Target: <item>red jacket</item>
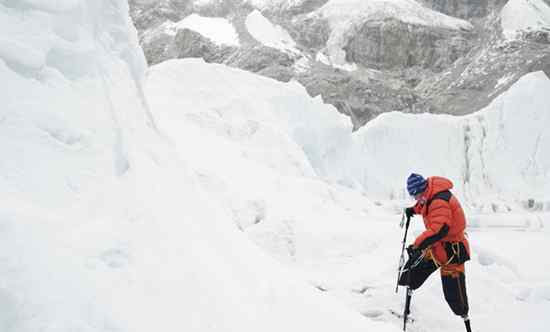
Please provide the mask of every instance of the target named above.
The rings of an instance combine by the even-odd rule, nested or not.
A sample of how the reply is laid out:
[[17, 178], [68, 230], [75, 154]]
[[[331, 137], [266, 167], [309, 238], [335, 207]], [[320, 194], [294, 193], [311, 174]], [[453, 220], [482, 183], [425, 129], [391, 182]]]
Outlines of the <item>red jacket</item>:
[[[453, 183], [446, 178], [433, 176], [427, 179], [428, 183], [426, 190], [418, 200], [414, 208], [415, 213], [422, 215], [426, 230], [414, 241], [414, 246], [423, 249], [426, 247], [431, 247], [433, 255], [440, 264], [445, 264], [449, 259], [443, 244], [446, 242], [462, 242], [469, 256], [470, 252], [469, 244], [465, 236], [464, 232], [466, 225], [466, 221], [464, 212], [458, 200], [448, 191], [453, 187]], [[436, 194], [439, 196], [433, 199]]]

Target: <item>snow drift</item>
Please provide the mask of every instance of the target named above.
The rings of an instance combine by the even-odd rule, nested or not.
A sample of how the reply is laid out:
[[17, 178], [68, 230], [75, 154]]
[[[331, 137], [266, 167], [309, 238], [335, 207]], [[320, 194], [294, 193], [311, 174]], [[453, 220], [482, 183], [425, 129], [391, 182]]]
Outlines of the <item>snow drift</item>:
[[[550, 79], [542, 72], [536, 72], [524, 76], [506, 92], [497, 98], [486, 108], [469, 116], [459, 117], [425, 114], [419, 116], [396, 113], [384, 114], [360, 130], [354, 137], [354, 143], [347, 152], [343, 149], [337, 152], [338, 156], [325, 159], [338, 161], [328, 166], [327, 174], [339, 180], [359, 183], [371, 196], [399, 198], [406, 195], [402, 188], [402, 181], [412, 169], [424, 174], [442, 174], [454, 180], [456, 189], [471, 207], [481, 211], [504, 212], [522, 205], [529, 199], [537, 201], [548, 209], [550, 181], [550, 157], [542, 152], [550, 146], [550, 137], [546, 128], [550, 120], [547, 92], [550, 88]], [[343, 164], [339, 161], [344, 158], [349, 160], [355, 156], [355, 162]]]
[[[402, 294], [393, 296], [397, 253], [402, 234], [397, 226], [402, 209], [407, 203], [403, 183], [411, 169], [452, 177], [462, 197], [481, 188], [479, 196], [470, 198], [469, 205], [478, 209], [468, 211], [469, 235], [473, 250], [472, 261], [467, 264], [467, 275], [474, 326], [480, 329], [496, 328], [501, 331], [515, 331], [524, 323], [530, 331], [544, 331], [548, 321], [542, 313], [548, 310], [547, 294], [550, 263], [525, 256], [524, 252], [543, 252], [548, 243], [547, 212], [523, 210], [512, 203], [522, 189], [528, 195], [547, 190], [543, 171], [538, 184], [533, 173], [526, 177], [516, 176], [515, 169], [537, 145], [531, 137], [547, 124], [544, 94], [548, 87], [548, 80], [541, 72], [527, 75], [488, 109], [468, 117], [391, 114], [376, 120], [360, 131], [352, 133], [349, 120], [318, 98], [311, 99], [301, 86], [294, 82], [286, 84], [226, 66], [206, 63], [199, 59], [170, 60], [151, 67], [147, 76], [145, 91], [161, 130], [173, 141], [175, 148], [193, 169], [211, 201], [220, 203], [236, 225], [266, 252], [301, 273], [313, 285], [371, 319], [400, 328], [401, 322], [388, 313], [388, 309], [401, 310]], [[463, 331], [462, 321], [451, 314], [442, 296], [439, 278], [435, 274], [415, 297], [412, 310], [418, 319], [417, 328], [433, 331]], [[505, 177], [509, 183], [490, 186], [476, 180]], [[423, 229], [422, 223], [414, 218], [409, 240]], [[544, 165], [544, 156], [533, 154], [536, 165]], [[503, 188], [517, 184], [518, 193], [506, 192]], [[462, 184], [466, 168], [472, 183]], [[522, 99], [521, 115], [515, 111]], [[483, 199], [497, 205], [488, 204], [482, 208]], [[483, 158], [485, 169], [476, 163]], [[508, 201], [513, 210], [510, 214], [506, 208]], [[499, 136], [498, 144], [490, 143]], [[498, 163], [511, 164], [501, 168]]]
[[[148, 73], [146, 90], [141, 86], [146, 66], [123, 0], [70, 0], [53, 2], [26, 0], [0, 3], [0, 75], [2, 108], [0, 112], [0, 268], [0, 331], [258, 331], [394, 331], [397, 326], [364, 318], [298, 279], [306, 277], [320, 288], [361, 273], [374, 295], [367, 294], [377, 308], [398, 302], [387, 297], [387, 275], [394, 275], [393, 254], [388, 245], [399, 241], [392, 221], [400, 211], [397, 204], [370, 203], [362, 194], [337, 184], [362, 190], [376, 198], [403, 197], [402, 179], [411, 168], [427, 173], [457, 174], [462, 195], [479, 192], [480, 197], [516, 200], [527, 195], [548, 196], [548, 159], [541, 152], [547, 150], [548, 136], [542, 129], [548, 122], [548, 108], [542, 101], [549, 82], [540, 72], [525, 77], [485, 111], [465, 118], [389, 114], [353, 135], [348, 120], [318, 98], [312, 100], [297, 83], [285, 84], [219, 65], [207, 65], [199, 60], [171, 61], [155, 67]], [[517, 255], [511, 264], [492, 246], [475, 257], [475, 272], [484, 278], [477, 288], [492, 286], [477, 303], [499, 306], [521, 301], [522, 317], [539, 317], [547, 309], [548, 263], [543, 262], [524, 271], [536, 272], [525, 278], [515, 268], [534, 265]], [[314, 273], [301, 276], [277, 263], [248, 240], [246, 233], [276, 256], [310, 267], [306, 271], [322, 271], [331, 277], [323, 280]], [[537, 250], [546, 247], [547, 234], [522, 238]], [[439, 154], [418, 154], [418, 142], [428, 141]], [[473, 180], [488, 178], [492, 186], [477, 188]], [[438, 161], [456, 161], [449, 172]], [[362, 313], [373, 318], [380, 317], [372, 307]], [[521, 98], [524, 118], [514, 112]], [[494, 296], [505, 290], [505, 301], [495, 302]], [[435, 126], [431, 133], [423, 129], [427, 122]], [[435, 296], [420, 299], [426, 307]], [[491, 180], [497, 177], [511, 179], [505, 183]], [[520, 241], [514, 233], [505, 242]], [[416, 160], [408, 165], [401, 160]]]
[[[545, 128], [550, 121], [546, 92], [550, 87], [550, 80], [543, 72], [528, 74], [485, 109], [469, 116], [459, 117], [432, 114], [410, 115], [395, 112], [384, 114], [353, 134], [348, 119], [320, 100], [308, 98], [303, 88], [296, 83], [283, 84], [219, 65], [206, 65], [199, 59], [178, 62], [171, 61], [152, 70], [153, 83], [148, 84], [156, 92], [149, 98], [156, 104], [159, 95], [166, 95], [163, 102], [154, 107], [171, 114], [176, 106], [182, 116], [207, 123], [221, 133], [225, 131], [247, 143], [265, 146], [265, 130], [279, 133], [275, 140], [286, 141], [285, 146], [276, 148], [274, 144], [268, 153], [262, 152], [261, 157], [254, 157], [258, 152], [248, 153], [249, 157], [298, 174], [321, 177], [366, 193], [369, 198], [382, 200], [407, 198], [403, 183], [412, 170], [426, 175], [439, 174], [453, 179], [456, 191], [470, 207], [479, 212], [504, 212], [523, 207], [529, 199], [539, 203], [542, 209], [548, 209], [550, 181], [550, 158], [542, 152], [550, 145], [550, 138]], [[172, 97], [173, 85], [179, 85], [178, 92], [190, 95], [185, 100]], [[168, 74], [170, 70], [190, 72], [187, 79]]]
[[199, 177], [189, 166], [190, 160], [181, 155], [157, 130], [142, 92], [141, 82], [145, 68], [145, 62], [130, 21], [126, 2], [117, 0], [72, 0], [51, 2], [27, 0], [0, 4], [0, 81], [3, 87], [0, 97], [4, 105], [0, 112], [0, 196], [3, 202], [0, 212], [0, 311], [0, 331], [43, 331], [265, 331], [300, 330], [333, 331], [391, 330], [331, 302], [262, 253], [233, 226], [226, 211], [204, 196]]
[[254, 10], [246, 17], [245, 24], [249, 33], [258, 41], [264, 45], [270, 47], [286, 52], [297, 54], [301, 52], [296, 49], [296, 43], [285, 29], [272, 23], [257, 10]]
[[203, 17], [197, 14], [192, 14], [176, 23], [169, 21], [163, 23], [162, 27], [169, 35], [175, 35], [179, 29], [190, 29], [202, 35], [218, 45], [239, 46], [239, 38], [234, 26], [227, 19], [215, 17]]

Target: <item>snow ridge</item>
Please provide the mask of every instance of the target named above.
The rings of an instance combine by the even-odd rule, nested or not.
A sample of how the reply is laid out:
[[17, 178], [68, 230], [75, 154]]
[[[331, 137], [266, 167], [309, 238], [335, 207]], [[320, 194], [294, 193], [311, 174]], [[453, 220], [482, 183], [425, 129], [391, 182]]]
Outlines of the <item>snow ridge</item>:
[[540, 153], [541, 146], [548, 146], [550, 139], [545, 128], [550, 121], [549, 108], [545, 92], [550, 90], [550, 79], [541, 71], [524, 76], [505, 93], [484, 109], [469, 116], [460, 117], [427, 114], [411, 115], [396, 113], [384, 114], [358, 131], [354, 137], [355, 142], [347, 152], [337, 151], [335, 156], [327, 158], [327, 162], [350, 159], [357, 155], [357, 161], [350, 163], [336, 162], [328, 167], [327, 176], [351, 184], [359, 184], [371, 197], [390, 198], [407, 197], [402, 188], [402, 181], [412, 169], [424, 174], [443, 174], [455, 180], [456, 190], [470, 207], [483, 212], [505, 211], [521, 207], [529, 197], [541, 202], [548, 202], [550, 195], [550, 158]]
[[[206, 88], [218, 91], [207, 99], [225, 104], [220, 98], [227, 92], [226, 99], [238, 104], [252, 105], [261, 100], [274, 100], [274, 105], [263, 103], [255, 107], [241, 106], [244, 111], [227, 111], [246, 123], [252, 118], [254, 123], [250, 136], [268, 123], [280, 128], [269, 131], [288, 133], [293, 143], [289, 146], [279, 148], [274, 151], [294, 151], [286, 157], [272, 151], [269, 158], [262, 154], [254, 160], [285, 170], [285, 174], [314, 174], [333, 182], [365, 192], [371, 199], [407, 199], [403, 181], [413, 169], [423, 174], [440, 174], [455, 180], [455, 189], [467, 206], [478, 211], [491, 212], [522, 208], [527, 199], [532, 198], [539, 202], [549, 201], [550, 159], [539, 151], [550, 143], [544, 126], [550, 122], [546, 94], [550, 81], [542, 71], [527, 75], [485, 109], [470, 116], [460, 117], [428, 114], [414, 115], [395, 112], [384, 114], [353, 134], [347, 118], [315, 100], [309, 101], [305, 90], [295, 83], [284, 84], [219, 65], [206, 65], [188, 60], [164, 65], [184, 68], [201, 67], [213, 77], [221, 77], [217, 82], [205, 82], [204, 88], [195, 83], [190, 89], [198, 89], [197, 95], [201, 95]], [[224, 82], [241, 82], [225, 93]], [[200, 101], [191, 99], [190, 104], [180, 105], [179, 109], [192, 108]], [[227, 108], [206, 103], [205, 107], [214, 109]], [[210, 112], [196, 110], [202, 118]], [[225, 129], [219, 132], [235, 132], [237, 128]], [[249, 102], [246, 96], [255, 96], [254, 102]], [[257, 90], [257, 86], [263, 86], [264, 93]], [[168, 109], [173, 106], [163, 104], [162, 108]], [[276, 140], [271, 137], [272, 147]], [[254, 154], [247, 152], [251, 159]], [[250, 123], [241, 129], [249, 128]], [[284, 159], [292, 161], [289, 165]], [[172, 96], [163, 99], [172, 100]]]
[[[128, 15], [127, 2], [122, 0], [80, 0], [64, 12], [52, 11], [46, 1], [25, 1], [23, 6], [7, 7], [5, 0], [0, 7], [0, 26], [10, 33], [1, 36], [0, 68], [0, 99], [4, 105], [0, 109], [0, 228], [0, 309], [0, 332], [82, 332], [209, 331], [267, 331], [312, 330], [326, 332], [344, 329], [351, 332], [368, 330], [393, 331], [387, 324], [373, 322], [327, 298], [257, 248], [232, 224], [232, 213], [205, 195], [204, 176], [195, 172], [196, 163], [183, 151], [179, 151], [163, 132], [161, 136], [150, 122], [140, 91], [145, 73], [144, 57]], [[225, 133], [240, 138], [255, 132], [255, 123], [244, 123], [242, 131]], [[294, 161], [300, 162], [300, 150], [296, 147]], [[301, 168], [289, 162], [289, 172]], [[15, 53], [35, 51], [30, 57]], [[202, 137], [199, 133], [194, 139], [195, 147]], [[201, 151], [205, 157], [217, 150]], [[287, 150], [278, 155], [286, 161]]]
[[501, 23], [504, 36], [508, 39], [514, 39], [521, 35], [521, 32], [545, 31], [550, 34], [550, 6], [542, 0], [509, 0], [502, 10], [501, 15]]
[[246, 17], [245, 24], [247, 29], [254, 38], [264, 45], [270, 47], [291, 53], [301, 53], [296, 47], [296, 43], [285, 29], [280, 26], [272, 24], [267, 18], [262, 15], [260, 11], [254, 10]]
[[164, 23], [165, 27], [167, 33], [174, 35], [181, 29], [190, 29], [208, 38], [216, 44], [220, 45], [239, 46], [240, 44], [238, 35], [232, 23], [228, 20], [224, 18], [212, 17], [204, 17], [194, 13], [186, 17], [177, 23], [167, 22]]
[[[454, 191], [467, 208], [469, 238], [473, 254], [467, 268], [468, 288], [478, 327], [497, 326], [499, 331], [515, 331], [527, 323], [530, 331], [546, 331], [548, 300], [550, 261], [533, 262], [525, 258], [524, 248], [538, 252], [547, 246], [549, 233], [546, 224], [550, 209], [548, 197], [550, 160], [542, 152], [550, 143], [545, 127], [549, 124], [547, 98], [550, 81], [542, 72], [526, 75], [482, 112], [463, 117], [387, 113], [353, 134], [348, 119], [318, 98], [311, 98], [296, 81], [285, 84], [240, 70], [195, 59], [169, 60], [150, 68], [146, 89], [162, 129], [172, 140], [186, 162], [192, 166], [211, 203], [220, 202], [240, 230], [272, 256], [300, 273], [328, 298], [336, 298], [365, 315], [365, 328], [377, 331], [389, 329], [397, 331], [401, 323], [386, 312], [388, 308], [402, 309], [402, 295], [393, 296], [396, 259], [394, 249], [403, 237], [397, 225], [404, 206], [412, 203], [405, 193], [404, 182], [410, 171], [447, 176], [456, 183]], [[451, 314], [443, 299], [439, 278], [432, 276], [418, 295], [413, 310], [419, 319], [417, 328], [439, 332], [464, 330], [461, 320]], [[420, 220], [412, 222], [410, 234], [419, 234], [424, 227]], [[532, 196], [533, 204], [521, 206], [522, 200]], [[519, 311], [522, 315], [502, 315], [507, 310]], [[372, 327], [371, 318], [380, 325]]]

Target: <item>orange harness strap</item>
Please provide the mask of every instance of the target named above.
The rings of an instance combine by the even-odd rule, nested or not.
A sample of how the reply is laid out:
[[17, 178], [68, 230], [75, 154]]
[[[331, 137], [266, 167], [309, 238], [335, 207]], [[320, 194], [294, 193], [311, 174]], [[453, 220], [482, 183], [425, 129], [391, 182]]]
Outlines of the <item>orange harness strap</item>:
[[[442, 276], [451, 276], [454, 278], [458, 277], [460, 274], [465, 272], [465, 268], [464, 264], [450, 264], [455, 255], [459, 255], [458, 248], [455, 248], [455, 242], [452, 246], [453, 250], [453, 254], [448, 261], [442, 264], [437, 260], [432, 252], [431, 248], [427, 249], [427, 252], [425, 258], [428, 259], [432, 259], [436, 267], [441, 268], [440, 272]], [[458, 242], [457, 245], [456, 247], [458, 247]]]

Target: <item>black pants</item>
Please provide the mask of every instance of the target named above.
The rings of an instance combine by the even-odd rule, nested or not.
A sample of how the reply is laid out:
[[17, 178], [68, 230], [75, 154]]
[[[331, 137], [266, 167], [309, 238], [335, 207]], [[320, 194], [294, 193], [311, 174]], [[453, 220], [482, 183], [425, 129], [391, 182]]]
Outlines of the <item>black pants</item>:
[[[445, 298], [451, 309], [456, 315], [463, 316], [467, 316], [469, 309], [466, 288], [464, 269], [463, 264], [459, 265], [448, 265], [441, 269], [441, 279]], [[423, 258], [418, 264], [413, 266], [416, 260], [409, 259], [399, 280], [399, 284], [403, 286], [408, 286], [413, 290], [417, 289], [426, 281], [429, 276], [439, 268], [432, 259]]]

